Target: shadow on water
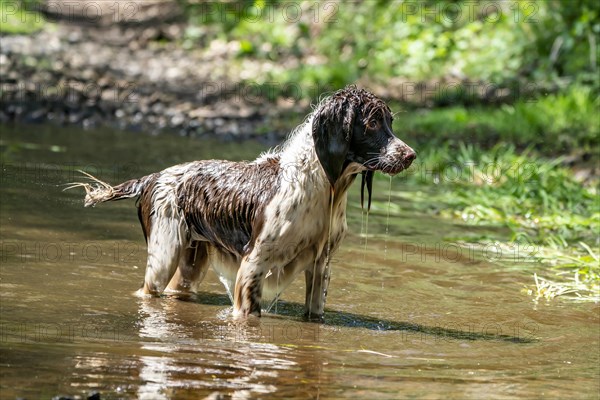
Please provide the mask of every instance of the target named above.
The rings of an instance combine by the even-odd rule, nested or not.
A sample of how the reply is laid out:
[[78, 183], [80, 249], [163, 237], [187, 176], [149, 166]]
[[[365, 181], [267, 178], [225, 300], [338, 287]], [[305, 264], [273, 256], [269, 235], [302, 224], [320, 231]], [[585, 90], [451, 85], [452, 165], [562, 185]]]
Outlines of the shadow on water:
[[[540, 341], [536, 338], [501, 334], [467, 331], [407, 322], [395, 321], [341, 311], [332, 310], [326, 308], [324, 321], [322, 323], [326, 326], [350, 328], [359, 328], [377, 331], [400, 331], [410, 333], [430, 335], [439, 338], [459, 340], [482, 341], [497, 341], [517, 343], [536, 343]], [[231, 306], [228, 295], [205, 292], [198, 292], [193, 297], [178, 299], [205, 305], [226, 306]], [[277, 313], [271, 313], [267, 315], [289, 317], [296, 321], [305, 321], [310, 324], [305, 318], [301, 317], [304, 313], [304, 305], [297, 303], [280, 300], [278, 304]], [[531, 335], [535, 332], [527, 332]]]

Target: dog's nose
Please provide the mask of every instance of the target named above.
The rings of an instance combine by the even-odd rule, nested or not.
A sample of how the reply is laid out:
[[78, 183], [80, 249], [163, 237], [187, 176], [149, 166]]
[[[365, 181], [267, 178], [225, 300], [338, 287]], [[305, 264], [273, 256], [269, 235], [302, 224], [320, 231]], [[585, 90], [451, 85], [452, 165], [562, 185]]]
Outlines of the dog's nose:
[[416, 158], [416, 153], [411, 148], [406, 154], [404, 158], [406, 162], [411, 162], [415, 160]]

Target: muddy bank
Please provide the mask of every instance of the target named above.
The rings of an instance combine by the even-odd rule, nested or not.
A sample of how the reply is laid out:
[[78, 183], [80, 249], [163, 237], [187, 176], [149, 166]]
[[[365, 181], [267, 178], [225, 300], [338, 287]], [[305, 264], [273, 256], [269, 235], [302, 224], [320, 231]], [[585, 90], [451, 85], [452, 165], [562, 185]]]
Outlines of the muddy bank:
[[[155, 133], [167, 130], [190, 136], [215, 136], [226, 139], [242, 139], [258, 137], [271, 141], [277, 141], [299, 122], [302, 115], [309, 111], [309, 104], [298, 95], [272, 102], [267, 99], [274, 87], [240, 83], [241, 70], [250, 67], [236, 62], [238, 45], [224, 42], [198, 43], [197, 47], [185, 50], [180, 43], [186, 25], [171, 2], [154, 2], [169, 5], [165, 10], [151, 8], [145, 13], [138, 9], [135, 21], [107, 16], [92, 19], [79, 16], [72, 9], [68, 15], [60, 15], [58, 7], [46, 10], [44, 17], [49, 22], [43, 30], [32, 35], [2, 36], [0, 51], [0, 122], [14, 121], [36, 123], [49, 121], [59, 124], [76, 124], [88, 127], [107, 125], [122, 129]], [[252, 75], [260, 74], [260, 64]]]
[[[240, 42], [218, 38], [210, 24], [189, 27], [178, 2], [171, 0], [135, 0], [122, 3], [107, 2], [55, 0], [41, 3], [31, 14], [47, 22], [42, 31], [31, 35], [2, 36], [0, 50], [0, 122], [15, 121], [33, 123], [48, 122], [80, 125], [84, 127], [111, 126], [121, 129], [154, 133], [171, 130], [185, 136], [212, 137], [231, 139], [261, 138], [270, 143], [280, 141], [310, 110], [309, 99], [317, 99], [334, 88], [329, 87], [307, 87], [288, 82], [273, 82], [268, 79], [272, 71], [293, 70], [302, 65], [314, 63], [318, 57], [308, 49], [300, 54], [287, 54], [275, 59], [240, 56]], [[358, 84], [367, 87], [385, 99], [393, 99], [403, 104], [426, 108], [456, 104], [492, 104], [515, 101], [525, 95], [532, 88], [517, 85], [511, 89], [450, 77], [428, 82], [412, 82], [398, 76], [384, 83], [374, 83], [364, 76]], [[188, 28], [196, 32], [187, 36]]]

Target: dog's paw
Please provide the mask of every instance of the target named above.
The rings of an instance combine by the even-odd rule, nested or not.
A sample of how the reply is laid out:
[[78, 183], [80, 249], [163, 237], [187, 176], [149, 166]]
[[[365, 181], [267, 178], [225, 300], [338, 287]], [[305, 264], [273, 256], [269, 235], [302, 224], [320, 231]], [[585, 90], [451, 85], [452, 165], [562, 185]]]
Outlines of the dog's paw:
[[145, 298], [158, 297], [152, 293], [149, 292], [144, 288], [143, 287], [134, 292], [134, 296], [141, 298]]
[[305, 321], [312, 322], [320, 323], [324, 323], [324, 314], [317, 314], [313, 313], [305, 312], [303, 317]]
[[250, 308], [243, 308], [237, 309], [234, 307], [232, 314], [233, 318], [236, 319], [246, 319], [250, 317], [261, 317], [261, 311], [260, 307], [254, 308], [251, 312]]

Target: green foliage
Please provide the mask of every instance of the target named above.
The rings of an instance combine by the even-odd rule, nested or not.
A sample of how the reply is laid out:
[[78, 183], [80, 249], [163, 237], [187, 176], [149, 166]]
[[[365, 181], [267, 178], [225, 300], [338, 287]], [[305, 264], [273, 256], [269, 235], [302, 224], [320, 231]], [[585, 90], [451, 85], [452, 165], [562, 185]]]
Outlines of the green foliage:
[[[499, 145], [485, 152], [471, 145], [460, 145], [457, 150], [447, 146], [429, 156], [425, 149], [423, 165], [428, 171], [433, 171], [438, 183], [451, 186], [452, 190], [447, 193], [446, 201], [451, 207], [450, 215], [460, 218], [469, 223], [504, 225], [513, 231], [512, 240], [519, 240], [556, 247], [561, 247], [580, 241], [595, 242], [597, 233], [600, 229], [600, 210], [596, 188], [584, 186], [574, 178], [570, 170], [560, 166], [561, 158], [549, 161], [538, 158], [528, 152], [517, 154], [511, 146]], [[422, 182], [432, 176], [418, 176]]]
[[526, 151], [521, 154], [516, 153], [513, 146], [498, 145], [488, 151], [469, 145], [452, 146], [447, 144], [422, 149], [419, 153], [420, 164], [414, 167], [410, 179], [419, 183], [436, 184], [443, 206], [437, 210], [445, 217], [458, 219], [468, 224], [496, 226], [510, 229], [511, 236], [494, 238], [494, 242], [536, 246], [535, 258], [543, 263], [550, 265], [557, 275], [555, 280], [536, 278], [535, 294], [539, 297], [551, 298], [558, 295], [573, 294], [583, 299], [598, 301], [598, 291], [600, 287], [599, 243], [600, 221], [600, 203], [598, 182], [585, 185], [575, 179], [571, 171], [561, 165], [561, 159], [546, 160]]
[[530, 39], [524, 53], [524, 68], [530, 72], [531, 77], [537, 80], [552, 80], [561, 85], [561, 81], [576, 82], [592, 85], [599, 88], [598, 63], [600, 52], [600, 3], [594, 0], [571, 0], [567, 1], [551, 0], [538, 3], [540, 17], [533, 23], [529, 24], [527, 32]]
[[[385, 0], [357, 2], [275, 2], [243, 0], [226, 3], [193, 3], [182, 0], [193, 24], [194, 39], [208, 40], [215, 37], [239, 42], [239, 54], [277, 62], [266, 77], [256, 77], [257, 82], [266, 79], [312, 86], [337, 87], [361, 79], [386, 85], [391, 78], [419, 81], [428, 81], [446, 77], [502, 83], [524, 78], [552, 86], [578, 82], [598, 86], [597, 70], [600, 41], [599, 4], [592, 0], [566, 1], [475, 2], [463, 0], [450, 2], [439, 0], [411, 2]], [[202, 27], [201, 35], [196, 27]]]
[[43, 27], [45, 23], [42, 15], [38, 11], [39, 0], [0, 0], [0, 33], [5, 34], [29, 34], [38, 31]]
[[440, 143], [460, 141], [476, 142], [483, 146], [492, 145], [501, 140], [512, 144], [522, 149], [530, 147], [549, 155], [564, 155], [572, 152], [597, 154], [597, 148], [600, 144], [600, 124], [598, 112], [600, 105], [600, 96], [590, 87], [576, 85], [563, 92], [527, 99], [518, 100], [512, 104], [505, 104], [498, 107], [477, 106], [469, 108], [458, 106], [438, 109], [409, 111], [397, 114], [394, 123], [395, 132], [415, 144]]

